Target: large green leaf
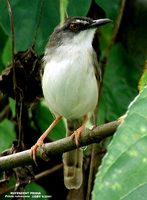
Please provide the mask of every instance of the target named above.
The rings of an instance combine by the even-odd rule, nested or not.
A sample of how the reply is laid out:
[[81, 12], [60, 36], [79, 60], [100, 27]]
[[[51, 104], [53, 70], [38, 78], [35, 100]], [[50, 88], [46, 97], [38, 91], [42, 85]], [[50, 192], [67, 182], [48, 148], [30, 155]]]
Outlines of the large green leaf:
[[51, 195], [47, 194], [47, 192], [39, 185], [33, 182], [32, 183], [27, 185], [25, 189], [26, 195], [27, 197], [25, 198], [29, 200], [36, 199], [40, 200], [44, 199], [48, 199], [52, 198]]
[[123, 114], [126, 110], [129, 103], [137, 94], [137, 86], [140, 73], [139, 70], [136, 65], [132, 60], [130, 56], [126, 53], [124, 48], [121, 43], [115, 44], [111, 50], [105, 70], [103, 81], [103, 86], [102, 93], [100, 101], [100, 108], [101, 106], [103, 110], [104, 108], [105, 118], [107, 121], [111, 121], [116, 119]]
[[[7, 37], [5, 33], [4, 32], [0, 26], [0, 59], [2, 56], [2, 51], [5, 46], [6, 40], [7, 42]], [[0, 73], [4, 68], [4, 64], [1, 58], [0, 60]]]
[[86, 16], [86, 14], [87, 14], [91, 4], [91, 0], [69, 0], [67, 10], [69, 16]]
[[8, 40], [7, 38], [7, 40], [4, 47], [2, 54], [2, 58], [1, 56], [3, 64], [6, 66], [11, 63], [12, 55], [12, 47], [11, 49], [12, 45], [10, 37]]
[[147, 87], [145, 87], [143, 91], [138, 95], [130, 105], [127, 112], [127, 115], [123, 123], [119, 127], [116, 133], [113, 138], [111, 143], [108, 148], [108, 153], [104, 158], [102, 164], [96, 177], [93, 193], [93, 200], [111, 200], [109, 199], [117, 200], [121, 199], [122, 200], [146, 200], [147, 194], [147, 175], [146, 171], [147, 167], [147, 156], [146, 152], [147, 146], [147, 105], [146, 107], [147, 101]]
[[[38, 29], [37, 31], [36, 48], [38, 53], [43, 53], [44, 47], [47, 42], [49, 35], [53, 30], [56, 25], [58, 24], [60, 19], [59, 14], [59, 1], [52, 1], [44, 0], [46, 1], [38, 0], [27, 0], [23, 1], [17, 0], [11, 0], [10, 2], [12, 7], [14, 18], [15, 41], [15, 48], [16, 52], [25, 50], [31, 47], [32, 45], [38, 22], [38, 20], [40, 20], [40, 24]], [[10, 36], [10, 23], [6, 1], [5, 0], [1, 0], [0, 3], [0, 23], [6, 33]], [[40, 16], [40, 10], [42, 7], [42, 13]], [[43, 2], [43, 6], [41, 6], [42, 4]]]
[[14, 128], [14, 124], [10, 121], [6, 119], [1, 122], [0, 123], [0, 152], [1, 152], [6, 149], [12, 146], [12, 141], [16, 139], [16, 134]]
[[116, 18], [119, 13], [120, 2], [122, 1], [118, 0], [113, 0], [113, 3], [112, 1], [104, 0], [96, 0], [97, 4], [102, 7], [107, 14], [108, 17], [113, 20], [116, 19]]
[[[31, 47], [34, 39], [34, 35], [35, 35], [37, 30], [37, 38], [35, 43], [35, 47], [38, 53], [42, 54], [44, 50], [44, 48], [48, 40], [49, 35], [50, 35], [54, 28], [60, 21], [60, 1], [38, 0], [27, 0], [23, 1], [17, 0], [11, 0], [10, 2], [11, 4], [14, 17], [15, 42], [15, 50], [16, 52], [21, 51], [23, 51]], [[78, 15], [86, 15], [90, 6], [91, 2], [91, 0], [79, 0], [81, 1], [75, 0], [70, 0], [68, 4], [68, 8], [67, 11], [69, 16]], [[5, 0], [1, 0], [0, 3], [0, 23], [4, 31], [10, 36], [10, 22], [7, 5]], [[38, 21], [40, 21], [40, 23], [38, 29], [37, 28]]]

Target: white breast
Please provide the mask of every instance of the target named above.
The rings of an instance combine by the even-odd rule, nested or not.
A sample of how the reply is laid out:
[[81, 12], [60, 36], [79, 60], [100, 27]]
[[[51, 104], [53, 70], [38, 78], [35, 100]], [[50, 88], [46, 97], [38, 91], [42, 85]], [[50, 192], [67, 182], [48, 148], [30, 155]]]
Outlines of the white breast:
[[[92, 47], [86, 48], [81, 51], [81, 48], [74, 48], [69, 45], [67, 47], [59, 47], [54, 56], [49, 60], [45, 66], [42, 83], [43, 90], [44, 96], [49, 106], [49, 110], [57, 116], [60, 115], [68, 119], [77, 119], [87, 114], [88, 113], [93, 111], [96, 105], [98, 97], [98, 89], [93, 67], [92, 56], [89, 56], [89, 54], [92, 54]], [[62, 52], [62, 54], [59, 53]]]

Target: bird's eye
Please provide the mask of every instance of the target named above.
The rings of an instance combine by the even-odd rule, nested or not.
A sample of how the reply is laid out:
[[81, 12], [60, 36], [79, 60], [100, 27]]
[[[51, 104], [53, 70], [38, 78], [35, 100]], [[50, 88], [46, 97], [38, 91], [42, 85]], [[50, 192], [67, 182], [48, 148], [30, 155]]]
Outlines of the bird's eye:
[[72, 23], [69, 25], [69, 29], [74, 32], [77, 32], [79, 30], [80, 26], [80, 25], [76, 23]]

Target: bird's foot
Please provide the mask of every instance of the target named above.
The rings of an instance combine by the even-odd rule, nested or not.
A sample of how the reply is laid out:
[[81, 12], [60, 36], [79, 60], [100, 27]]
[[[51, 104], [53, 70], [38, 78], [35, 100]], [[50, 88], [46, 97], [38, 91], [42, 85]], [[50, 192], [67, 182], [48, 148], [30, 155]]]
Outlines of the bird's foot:
[[[35, 145], [31, 147], [31, 156], [33, 159], [36, 165], [37, 165], [36, 158], [36, 153], [39, 146], [40, 148], [43, 144], [44, 140], [54, 127], [57, 123], [61, 120], [62, 116], [60, 116], [56, 118], [48, 128], [41, 136], [38, 140]], [[45, 160], [47, 160], [46, 158]]]
[[79, 144], [79, 139], [81, 134], [85, 129], [86, 124], [88, 120], [88, 115], [85, 115], [84, 118], [82, 125], [76, 130], [75, 130], [71, 136], [70, 136], [72, 140], [75, 139], [76, 145], [78, 148]]
[[36, 157], [36, 153], [39, 146], [40, 148], [43, 144], [43, 141], [39, 140], [38, 140], [35, 145], [34, 144], [31, 148], [31, 153], [30, 153], [33, 160], [36, 165], [37, 165]]
[[72, 140], [75, 139], [76, 145], [78, 148], [79, 144], [79, 139], [82, 132], [84, 131], [85, 127], [82, 126], [80, 127], [71, 134], [73, 135], [70, 136]]

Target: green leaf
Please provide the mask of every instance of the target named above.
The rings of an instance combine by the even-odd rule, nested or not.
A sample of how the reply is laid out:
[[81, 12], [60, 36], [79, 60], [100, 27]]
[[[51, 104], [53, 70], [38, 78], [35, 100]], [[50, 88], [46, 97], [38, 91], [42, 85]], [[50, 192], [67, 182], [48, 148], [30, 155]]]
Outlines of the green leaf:
[[[2, 29], [0, 25], [0, 58], [2, 57], [4, 46], [5, 48], [5, 44], [7, 40], [7, 36], [6, 35]], [[5, 66], [2, 60], [0, 59], [0, 73], [5, 67]]]
[[100, 100], [100, 105], [104, 110], [105, 115], [105, 120], [110, 121], [114, 120], [121, 116], [123, 114], [124, 114], [130, 101], [137, 95], [137, 87], [140, 74], [140, 72], [138, 68], [131, 58], [126, 52], [123, 46], [119, 43], [113, 46], [111, 50], [105, 70], [104, 76], [103, 79], [103, 83], [102, 94]]
[[101, 35], [100, 40], [100, 45], [102, 53], [102, 56], [105, 52], [105, 51], [109, 44], [112, 38], [113, 31], [114, 27], [114, 24], [112, 23], [109, 24], [104, 26], [103, 25], [100, 29], [101, 34], [100, 37]]
[[[43, 133], [49, 126], [54, 120], [55, 119], [51, 113], [50, 113], [49, 109], [44, 101], [42, 101], [38, 106], [35, 111], [35, 119], [42, 132]], [[65, 129], [62, 121], [60, 121], [53, 129], [51, 132], [52, 133], [49, 133], [48, 137], [49, 137], [54, 140], [60, 139], [65, 137]]]
[[[38, 22], [40, 19], [40, 23], [37, 32], [37, 38], [35, 44], [36, 49], [39, 54], [43, 53], [44, 49], [45, 46], [48, 40], [49, 34], [53, 31], [54, 27], [58, 24], [60, 20], [59, 13], [59, 1], [55, 1], [29, 0], [22, 1], [18, 0], [13, 0], [11, 1], [10, 1], [14, 17], [15, 42], [15, 51], [23, 51], [31, 47], [34, 39]], [[10, 31], [10, 23], [6, 1], [5, 0], [1, 0], [0, 3], [0, 22], [3, 29], [9, 37], [11, 36]]]
[[2, 54], [2, 61], [4, 64], [6, 66], [11, 63], [12, 54], [12, 50], [11, 45], [12, 47], [11, 43], [11, 39], [9, 37], [8, 40], [7, 40], [4, 48]]
[[14, 130], [14, 124], [8, 120], [6, 119], [1, 122], [0, 123], [0, 152], [1, 152], [6, 149], [12, 146], [13, 139], [14, 141], [16, 138], [16, 134]]
[[27, 185], [25, 189], [25, 192], [28, 192], [27, 196], [31, 196], [30, 197], [25, 198], [29, 200], [36, 199], [40, 200], [45, 199], [49, 199], [51, 196], [47, 194], [47, 192], [43, 189], [44, 188], [39, 185], [33, 182], [32, 183]]
[[113, 0], [113, 3], [112, 1], [104, 0], [96, 0], [96, 2], [99, 6], [103, 8], [107, 15], [107, 17], [108, 17], [113, 20], [115, 20], [119, 13], [120, 2], [122, 1], [118, 0]]
[[[15, 43], [15, 50], [16, 52], [25, 50], [32, 47], [33, 42], [36, 34], [37, 32], [37, 37], [35, 43], [35, 50], [36, 48], [38, 54], [42, 54], [44, 51], [44, 49], [48, 40], [49, 35], [52, 33], [54, 28], [59, 24], [60, 20], [60, 3], [59, 1], [55, 1], [29, 0], [22, 1], [18, 0], [11, 0], [11, 5], [14, 17], [14, 21]], [[91, 0], [70, 0], [68, 6], [67, 13], [68, 11], [69, 16], [78, 15], [86, 15], [88, 11], [91, 4]], [[0, 3], [0, 23], [3, 29], [10, 38], [11, 35], [10, 26], [10, 22], [7, 5], [5, 0], [1, 0]], [[37, 28], [38, 22], [40, 22], [38, 27]]]
[[103, 200], [101, 199], [110, 200], [110, 199], [117, 200], [131, 200], [146, 200], [147, 192], [147, 175], [146, 171], [147, 167], [147, 158], [146, 154], [147, 140], [147, 94], [147, 86], [142, 91], [134, 100], [130, 105], [127, 112], [126, 117], [123, 123], [119, 126], [117, 131], [114, 136], [111, 143], [108, 147], [108, 153], [104, 158], [102, 164], [96, 177], [93, 193], [93, 200]]
[[69, 16], [86, 16], [86, 14], [87, 14], [91, 4], [91, 0], [69, 0], [68, 6], [67, 8], [67, 12]]
[[140, 92], [147, 84], [147, 61], [145, 61], [144, 71], [140, 79], [138, 88]]
[[9, 98], [9, 105], [12, 112], [13, 117], [17, 116], [16, 115], [16, 101], [10, 97]]

